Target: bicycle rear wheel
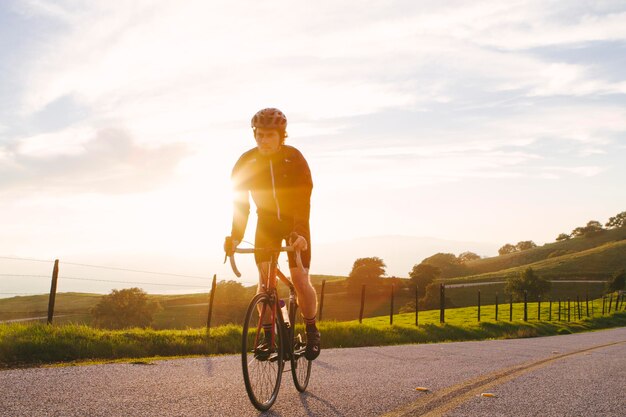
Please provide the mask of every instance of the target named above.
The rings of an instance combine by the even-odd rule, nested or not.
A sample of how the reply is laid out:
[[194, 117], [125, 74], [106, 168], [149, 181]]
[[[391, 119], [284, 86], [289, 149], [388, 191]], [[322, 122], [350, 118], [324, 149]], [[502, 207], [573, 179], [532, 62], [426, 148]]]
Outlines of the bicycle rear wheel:
[[271, 317], [271, 312], [274, 307], [266, 293], [260, 293], [253, 298], [248, 308], [245, 318], [242, 336], [242, 364], [243, 374], [246, 390], [252, 404], [260, 411], [266, 411], [272, 406], [276, 399], [279, 391], [284, 364], [283, 332], [275, 317], [273, 325], [276, 332], [272, 341], [271, 338], [266, 339], [262, 327], [262, 316], [265, 315], [266, 320]]
[[293, 328], [293, 353], [291, 356], [291, 371], [295, 387], [300, 392], [304, 392], [308, 385], [311, 372], [311, 361], [304, 356], [306, 344], [306, 335], [304, 322], [301, 316], [296, 309], [295, 314], [295, 325]]

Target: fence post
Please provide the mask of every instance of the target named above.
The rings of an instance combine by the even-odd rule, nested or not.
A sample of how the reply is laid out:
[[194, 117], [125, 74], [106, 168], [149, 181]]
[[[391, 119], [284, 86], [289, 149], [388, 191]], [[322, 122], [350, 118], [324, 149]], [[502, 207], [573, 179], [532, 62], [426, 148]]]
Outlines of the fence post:
[[570, 322], [571, 320], [571, 313], [570, 298], [568, 298], [567, 301], [567, 321]]
[[550, 296], [549, 301], [549, 321], [552, 321], [552, 301]]
[[496, 291], [495, 300], [495, 321], [498, 321], [498, 294]]
[[393, 325], [393, 317], [394, 299], [394, 288], [395, 284], [392, 283], [391, 287], [391, 291], [390, 310], [390, 325]]
[[320, 323], [322, 321], [322, 317], [324, 301], [325, 286], [326, 280], [323, 280], [322, 283], [320, 299], [319, 314], [319, 319]]
[[613, 298], [613, 294], [611, 293], [610, 295], [608, 308], [608, 312], [610, 315], [612, 306]]
[[560, 323], [561, 319], [561, 300], [559, 297], [558, 302], [558, 320]]
[[209, 307], [207, 319], [207, 331], [211, 332], [210, 331], [212, 314], [214, 297], [215, 293], [216, 285], [216, 274], [214, 274], [212, 282], [210, 294]]
[[577, 296], [577, 309], [578, 319], [580, 322], [581, 318], [581, 311], [580, 298], [578, 294]]
[[541, 321], [541, 295], [539, 295], [538, 298], [538, 309], [537, 320], [540, 321]]
[[365, 284], [362, 285], [361, 300], [359, 316], [359, 323], [362, 323], [364, 309], [365, 293]]
[[54, 263], [49, 300], [48, 311], [47, 324], [52, 324], [54, 312], [55, 302], [57, 287], [59, 267], [59, 261], [57, 258]]
[[481, 320], [481, 293], [479, 289], [478, 292], [478, 313], [477, 311], [478, 318], [478, 322], [482, 321]]
[[527, 321], [528, 317], [527, 316], [527, 291], [524, 291], [524, 321]]
[[512, 321], [513, 315], [513, 297], [511, 293], [510, 298], [510, 302], [509, 317], [510, 321]]
[[415, 290], [415, 324], [416, 328], [419, 324], [419, 320], [418, 313], [419, 310], [418, 305], [418, 285], [416, 285]]
[[586, 295], [585, 299], [586, 307], [586, 316], [589, 317], [589, 304], [588, 293], [584, 294]]
[[440, 284], [440, 323], [445, 323], [445, 286], [442, 282], [442, 284]]

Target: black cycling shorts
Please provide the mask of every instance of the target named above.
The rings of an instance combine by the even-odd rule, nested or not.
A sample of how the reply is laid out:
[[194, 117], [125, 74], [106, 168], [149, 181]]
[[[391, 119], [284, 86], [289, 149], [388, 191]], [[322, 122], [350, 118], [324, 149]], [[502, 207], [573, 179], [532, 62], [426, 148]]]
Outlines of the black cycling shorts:
[[[282, 221], [272, 216], [264, 217], [259, 216], [255, 236], [255, 247], [265, 249], [280, 248], [285, 240], [287, 246], [289, 242], [289, 236], [292, 231], [293, 221]], [[310, 231], [308, 226], [306, 231], [302, 236], [307, 240], [307, 250], [301, 252], [301, 258], [303, 266], [308, 269], [310, 267], [311, 253]], [[267, 262], [271, 261], [271, 253], [260, 252], [255, 254], [255, 260], [257, 265], [263, 262]], [[297, 266], [295, 252], [288, 252], [289, 267], [294, 268]]]

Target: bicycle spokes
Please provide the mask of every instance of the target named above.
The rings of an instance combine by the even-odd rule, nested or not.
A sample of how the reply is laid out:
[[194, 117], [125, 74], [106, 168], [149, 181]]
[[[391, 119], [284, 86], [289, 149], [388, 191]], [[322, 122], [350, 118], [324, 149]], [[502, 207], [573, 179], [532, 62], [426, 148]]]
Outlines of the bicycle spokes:
[[[275, 303], [271, 303], [268, 294], [259, 294], [252, 301], [248, 309], [243, 329], [242, 346], [242, 362], [244, 378], [247, 392], [253, 405], [260, 410], [266, 410], [270, 408], [277, 396], [284, 364], [283, 357], [282, 330], [276, 324]], [[272, 329], [267, 335], [262, 326], [263, 322], [268, 320], [265, 316], [269, 316], [272, 324]]]

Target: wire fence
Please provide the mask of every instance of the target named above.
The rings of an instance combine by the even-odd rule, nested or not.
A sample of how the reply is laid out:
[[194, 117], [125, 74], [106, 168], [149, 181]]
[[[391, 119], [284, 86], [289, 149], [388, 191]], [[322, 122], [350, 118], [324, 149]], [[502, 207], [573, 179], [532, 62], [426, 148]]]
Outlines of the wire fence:
[[[437, 295], [431, 295], [428, 306], [415, 285], [399, 284], [401, 280], [395, 279], [394, 283], [379, 287], [364, 285], [356, 291], [331, 282], [322, 281], [316, 285], [318, 296], [318, 319], [336, 320], [357, 320], [361, 323], [364, 318], [389, 314], [389, 324], [394, 324], [394, 315], [400, 313], [415, 312], [415, 325], [420, 325], [419, 310], [431, 309], [439, 310], [439, 316], [429, 320], [446, 323], [446, 309], [471, 306], [475, 309], [464, 313], [475, 317], [476, 322], [520, 319], [544, 321], [571, 320], [573, 307], [576, 319], [626, 309], [623, 291], [602, 298], [602, 308], [592, 305], [589, 310], [589, 298], [602, 297], [605, 281], [593, 280], [585, 281], [589, 286], [583, 294], [573, 293], [571, 288], [541, 299], [529, 300], [525, 296], [523, 307], [515, 306], [512, 299], [506, 300], [502, 292], [504, 281], [475, 284], [449, 285], [441, 284]], [[216, 277], [211, 278], [194, 275], [73, 262], [63, 262], [11, 256], [0, 256], [0, 260], [42, 264], [52, 273], [44, 274], [39, 267], [35, 273], [0, 273], [0, 284], [7, 280], [17, 281], [18, 288], [0, 291], [0, 296], [30, 296], [48, 293], [47, 322], [52, 323], [55, 313], [57, 289], [59, 282], [66, 286], [70, 282], [94, 284], [103, 284], [110, 289], [110, 284], [123, 284], [127, 286], [137, 286], [143, 289], [170, 289], [174, 291], [186, 290], [211, 296], [190, 304], [168, 306], [175, 310], [170, 312], [185, 318], [165, 317], [161, 319], [163, 326], [196, 326], [205, 324], [210, 327], [212, 318], [214, 324], [238, 323], [256, 287], [247, 288], [245, 294], [232, 294], [226, 291], [221, 294], [216, 289]], [[117, 274], [134, 274], [149, 275], [154, 278], [160, 277], [202, 281], [207, 284], [161, 282], [157, 280], [115, 279], [84, 274], [75, 274], [77, 267]], [[0, 321], [27, 320], [28, 311], [23, 311], [21, 315], [14, 312], [0, 309]], [[64, 316], [84, 316], [90, 313], [82, 306], [62, 305]], [[41, 291], [20, 291], [20, 286], [24, 287], [24, 280], [41, 280]], [[37, 310], [39, 321], [43, 307], [39, 306]], [[552, 281], [567, 284], [580, 281], [564, 281]], [[216, 292], [218, 296], [215, 310], [213, 305]], [[193, 307], [184, 312], [182, 307]], [[71, 269], [66, 274], [63, 269]], [[35, 288], [32, 283], [27, 288]]]

